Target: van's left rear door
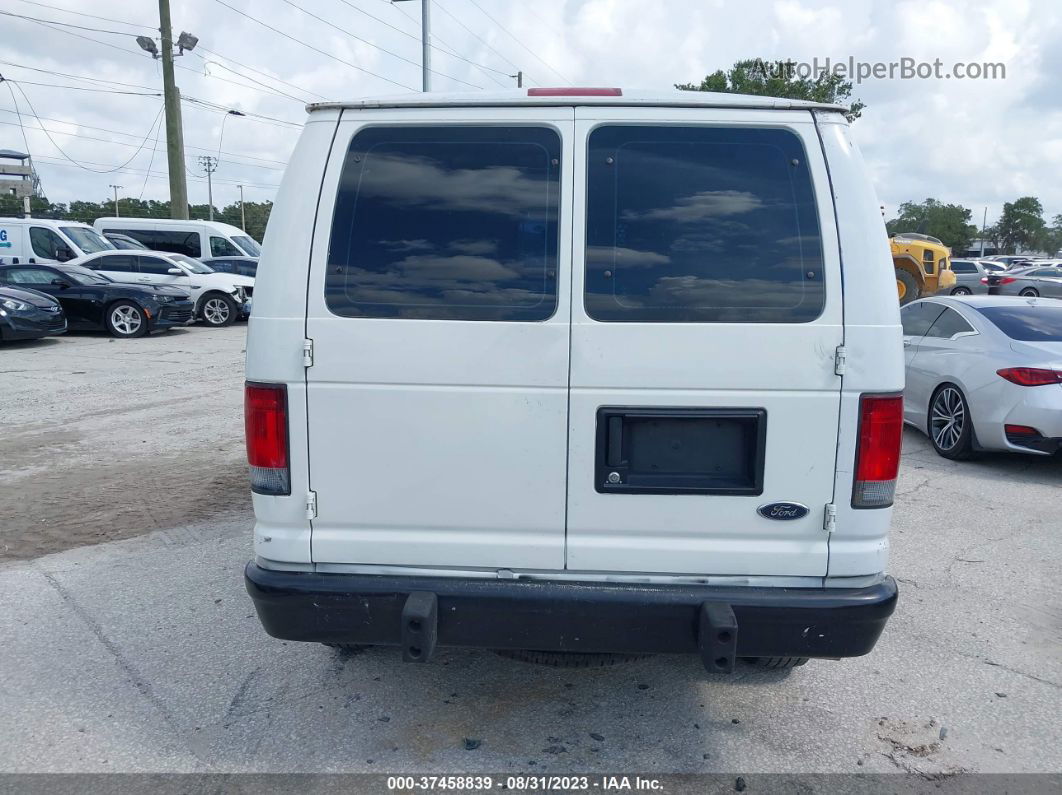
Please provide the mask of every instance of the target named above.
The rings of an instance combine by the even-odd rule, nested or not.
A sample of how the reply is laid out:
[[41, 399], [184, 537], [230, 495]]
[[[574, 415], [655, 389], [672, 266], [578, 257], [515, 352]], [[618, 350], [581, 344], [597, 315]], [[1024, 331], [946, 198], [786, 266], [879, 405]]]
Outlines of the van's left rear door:
[[573, 108], [451, 108], [345, 111], [339, 122], [321, 192], [308, 290], [306, 335], [313, 345], [313, 364], [306, 369], [310, 484], [318, 503], [311, 536], [311, 557], [316, 564], [378, 564], [426, 567], [561, 569], [564, 562], [571, 250], [570, 241]]

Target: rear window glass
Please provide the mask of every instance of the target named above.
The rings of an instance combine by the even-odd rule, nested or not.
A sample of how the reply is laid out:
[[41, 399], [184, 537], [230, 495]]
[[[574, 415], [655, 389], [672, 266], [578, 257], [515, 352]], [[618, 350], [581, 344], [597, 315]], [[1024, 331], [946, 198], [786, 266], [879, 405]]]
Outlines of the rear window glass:
[[467, 320], [543, 321], [555, 312], [557, 289], [557, 230], [560, 142], [557, 131], [540, 127], [472, 126], [373, 128], [362, 130], [353, 137], [343, 167], [332, 226], [324, 291], [328, 309], [342, 316]]
[[973, 262], [960, 260], [953, 260], [951, 270], [956, 273], [975, 273], [977, 270], [976, 266]]
[[787, 323], [808, 322], [820, 316], [825, 302], [822, 244], [813, 188], [804, 149], [796, 134], [786, 130], [724, 127], [604, 126], [592, 131], [589, 141], [585, 309], [592, 318], [603, 321]]
[[107, 228], [103, 231], [124, 234], [140, 242], [151, 250], [179, 253], [192, 257], [198, 257], [202, 253], [199, 233], [194, 231]]
[[987, 318], [1005, 334], [1013, 340], [1036, 342], [1062, 342], [1062, 306], [1005, 306], [977, 307], [978, 311]]

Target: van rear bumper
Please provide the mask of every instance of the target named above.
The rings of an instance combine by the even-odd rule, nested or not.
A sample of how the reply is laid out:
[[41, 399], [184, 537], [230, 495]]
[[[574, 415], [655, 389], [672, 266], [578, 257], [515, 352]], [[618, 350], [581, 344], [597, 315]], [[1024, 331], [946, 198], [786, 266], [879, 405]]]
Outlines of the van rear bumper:
[[245, 569], [246, 586], [265, 631], [277, 638], [299, 641], [401, 646], [406, 660], [426, 661], [436, 645], [550, 651], [636, 653], [699, 653], [710, 670], [730, 670], [735, 657], [852, 657], [872, 650], [897, 602], [897, 586], [891, 576], [868, 588], [780, 588], [554, 582], [545, 581], [290, 572], [263, 569], [251, 561]]

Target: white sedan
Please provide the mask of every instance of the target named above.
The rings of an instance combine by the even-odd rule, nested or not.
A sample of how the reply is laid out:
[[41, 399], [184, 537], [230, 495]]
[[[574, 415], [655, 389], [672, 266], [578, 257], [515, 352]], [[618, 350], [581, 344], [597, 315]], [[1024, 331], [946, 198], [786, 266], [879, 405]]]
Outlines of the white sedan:
[[901, 309], [906, 360], [905, 421], [925, 432], [939, 455], [953, 459], [965, 459], [982, 449], [1050, 455], [1062, 450], [1062, 302], [1050, 299], [1001, 296], [973, 296], [964, 298], [933, 297], [910, 303]]
[[199, 261], [178, 253], [155, 251], [125, 250], [107, 250], [84, 256], [71, 262], [104, 274], [113, 281], [140, 284], [164, 284], [188, 290], [195, 305], [195, 316], [211, 326], [227, 326], [246, 313], [246, 303], [253, 293], [254, 279], [236, 274], [217, 272]]

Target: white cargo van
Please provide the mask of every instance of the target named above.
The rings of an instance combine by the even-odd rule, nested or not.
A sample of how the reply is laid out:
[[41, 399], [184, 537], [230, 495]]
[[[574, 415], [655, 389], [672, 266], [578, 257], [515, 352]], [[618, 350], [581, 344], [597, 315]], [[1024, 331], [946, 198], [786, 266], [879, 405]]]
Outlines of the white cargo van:
[[123, 217], [106, 217], [97, 219], [94, 223], [95, 229], [102, 234], [122, 234], [141, 242], [151, 250], [177, 253], [196, 258], [226, 256], [259, 256], [261, 252], [258, 242], [238, 227], [212, 221]]
[[114, 249], [113, 245], [88, 225], [81, 222], [34, 218], [0, 218], [0, 264], [53, 263], [64, 262], [101, 251]]
[[865, 654], [874, 646], [897, 600], [896, 582], [885, 574], [902, 424], [903, 355], [888, 241], [868, 175], [840, 108], [791, 100], [692, 92], [657, 94], [566, 88], [459, 95], [434, 94], [314, 105], [281, 185], [261, 258], [247, 350], [246, 427], [256, 526], [246, 582], [264, 628], [278, 638], [329, 643], [400, 645], [406, 660], [426, 661], [437, 645], [482, 647], [524, 654], [698, 652], [710, 671], [730, 671], [738, 657], [776, 666]]

